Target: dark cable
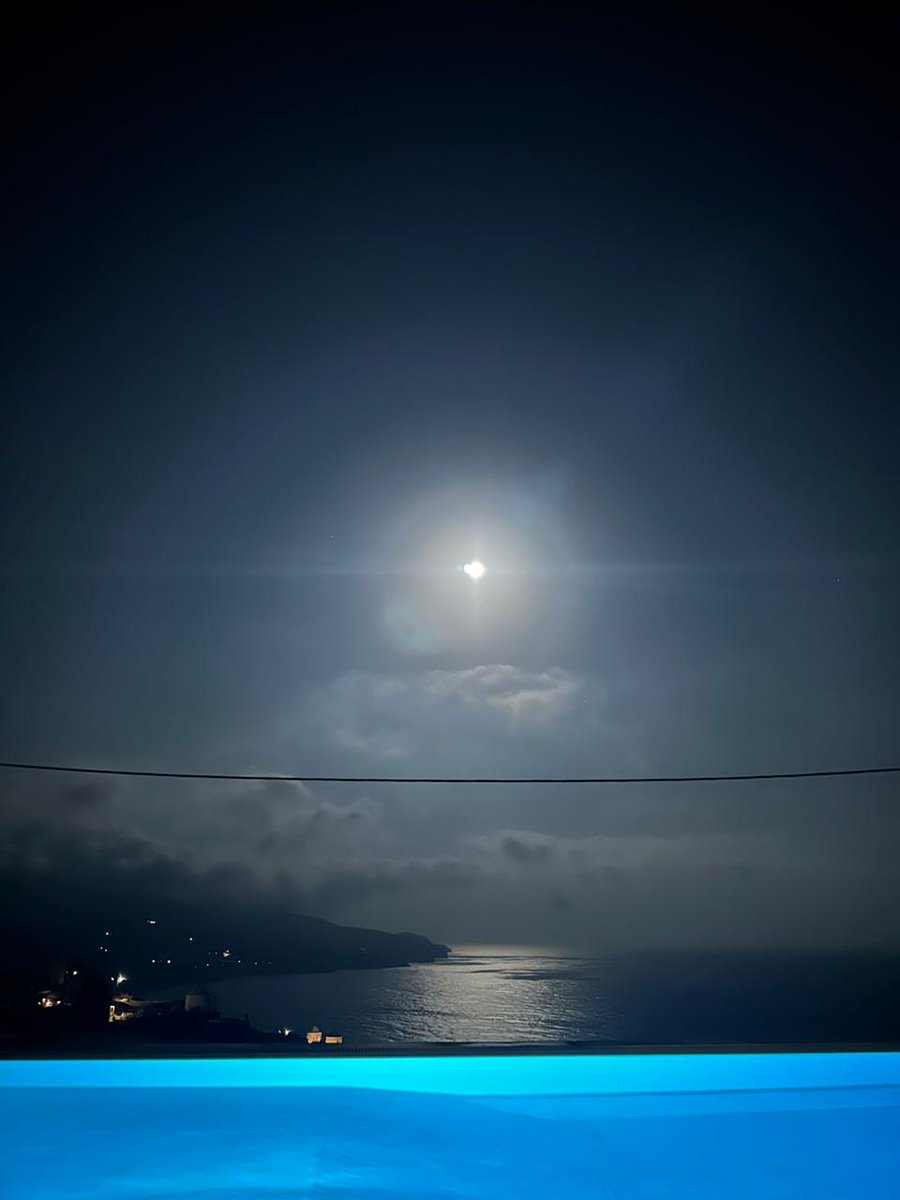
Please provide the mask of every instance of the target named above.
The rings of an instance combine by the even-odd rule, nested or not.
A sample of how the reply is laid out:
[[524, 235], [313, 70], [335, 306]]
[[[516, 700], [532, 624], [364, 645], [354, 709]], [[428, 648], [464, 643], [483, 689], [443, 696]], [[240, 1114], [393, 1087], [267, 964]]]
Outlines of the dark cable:
[[630, 784], [724, 782], [777, 780], [857, 776], [900, 773], [900, 766], [893, 766], [830, 770], [715, 775], [628, 777], [380, 777], [354, 776], [318, 776], [206, 773], [84, 767], [67, 765], [30, 763], [0, 762], [0, 768], [7, 769], [129, 777], [227, 781], [326, 783], [393, 784]]

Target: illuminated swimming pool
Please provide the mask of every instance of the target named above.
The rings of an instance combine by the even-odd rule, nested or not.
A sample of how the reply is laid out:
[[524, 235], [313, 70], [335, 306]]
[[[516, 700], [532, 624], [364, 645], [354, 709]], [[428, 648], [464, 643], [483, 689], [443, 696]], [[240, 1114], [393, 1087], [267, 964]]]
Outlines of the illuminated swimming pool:
[[193, 1197], [203, 1200], [235, 1200], [239, 1197], [396, 1197], [637, 1197], [734, 1198], [785, 1197], [900, 1198], [900, 1052], [856, 1053], [540, 1055], [105, 1061], [21, 1061], [0, 1063], [0, 1136], [3, 1140], [2, 1195], [8, 1200], [70, 1200]]

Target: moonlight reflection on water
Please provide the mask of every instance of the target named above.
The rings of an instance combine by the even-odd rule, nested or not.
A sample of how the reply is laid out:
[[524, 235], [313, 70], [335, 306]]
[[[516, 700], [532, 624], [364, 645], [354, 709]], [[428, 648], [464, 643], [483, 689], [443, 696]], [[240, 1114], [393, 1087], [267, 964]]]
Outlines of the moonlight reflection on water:
[[249, 1015], [254, 1026], [271, 1029], [283, 1027], [307, 1028], [314, 1023], [343, 1033], [347, 1044], [362, 1046], [421, 1041], [554, 1042], [569, 1040], [615, 1040], [619, 1037], [616, 1016], [605, 994], [602, 963], [555, 949], [489, 946], [460, 948], [448, 960], [402, 968], [365, 971], [343, 971], [330, 974], [234, 979], [215, 987], [217, 1003], [225, 1015]]

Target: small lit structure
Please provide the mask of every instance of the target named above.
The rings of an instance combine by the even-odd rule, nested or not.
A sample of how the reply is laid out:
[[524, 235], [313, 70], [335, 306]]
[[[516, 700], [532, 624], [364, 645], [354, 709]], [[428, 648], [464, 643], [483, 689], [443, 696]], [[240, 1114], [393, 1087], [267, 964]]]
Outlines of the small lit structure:
[[62, 1004], [62, 1000], [58, 993], [46, 990], [41, 992], [38, 1001], [39, 1008], [48, 1009], [58, 1006]]
[[161, 1000], [151, 1000], [139, 998], [129, 993], [122, 992], [112, 996], [108, 1019], [110, 1023], [117, 1023], [138, 1018], [155, 1020], [172, 1019], [182, 1014], [181, 1001]]
[[210, 994], [206, 989], [201, 986], [192, 990], [185, 995], [184, 1004], [184, 1009], [187, 1013], [196, 1011], [209, 1012], [211, 1005], [211, 999]]
[[146, 1005], [144, 1001], [139, 1000], [126, 993], [122, 993], [114, 996], [109, 1006], [109, 1023], [118, 1023], [135, 1019], [142, 1014], [143, 1010]]
[[134, 1019], [138, 1016], [138, 1012], [130, 1007], [123, 1007], [114, 1003], [110, 1003], [109, 1008], [108, 1019], [109, 1023], [118, 1023]]
[[317, 1044], [334, 1045], [340, 1045], [343, 1041], [343, 1036], [335, 1034], [324, 1034], [315, 1024], [306, 1034], [307, 1043], [311, 1045]]

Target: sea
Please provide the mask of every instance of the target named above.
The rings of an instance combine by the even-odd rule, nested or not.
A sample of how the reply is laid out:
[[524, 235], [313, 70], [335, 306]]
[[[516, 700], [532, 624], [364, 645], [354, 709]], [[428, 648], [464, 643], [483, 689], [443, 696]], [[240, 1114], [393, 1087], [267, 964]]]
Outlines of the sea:
[[900, 959], [877, 955], [802, 955], [727, 953], [594, 956], [558, 947], [472, 945], [457, 947], [446, 960], [397, 968], [235, 978], [213, 985], [216, 1006], [224, 1016], [248, 1018], [255, 1029], [304, 1031], [315, 1025], [327, 1033], [341, 1034], [346, 1046], [389, 1047], [407, 1043], [582, 1043], [616, 1045], [900, 1042]]

